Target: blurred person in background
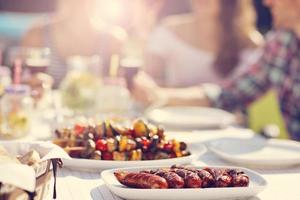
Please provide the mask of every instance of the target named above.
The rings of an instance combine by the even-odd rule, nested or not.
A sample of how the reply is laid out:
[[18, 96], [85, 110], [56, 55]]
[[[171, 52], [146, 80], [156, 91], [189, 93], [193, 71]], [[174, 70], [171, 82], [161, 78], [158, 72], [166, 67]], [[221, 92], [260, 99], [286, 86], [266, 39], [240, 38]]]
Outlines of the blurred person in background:
[[238, 110], [243, 110], [250, 104], [259, 98], [271, 89], [275, 89], [282, 114], [291, 139], [300, 140], [300, 45], [300, 0], [264, 0], [265, 5], [270, 7], [274, 22], [275, 29], [268, 33], [264, 47], [262, 49], [262, 53], [256, 61], [247, 68], [247, 70], [221, 85], [219, 93], [215, 96], [203, 86], [190, 88], [172, 89], [159, 87], [152, 83], [145, 85], [145, 75], [142, 74], [135, 79], [136, 87], [149, 99], [153, 101], [163, 99], [169, 105], [187, 105], [210, 106], [218, 107], [232, 112]]
[[128, 39], [125, 44], [122, 54], [123, 57], [127, 58], [140, 59], [142, 60], [144, 56], [145, 44], [146, 46], [149, 36], [158, 23], [160, 14], [162, 10], [165, 5], [165, 0], [126, 0], [128, 1], [123, 1], [125, 9], [125, 12], [123, 20], [121, 23], [126, 30], [128, 34]]
[[127, 6], [128, 18], [127, 24], [123, 24], [129, 29], [138, 34], [142, 37], [146, 39], [148, 38], [148, 34], [152, 32], [153, 28], [156, 26], [159, 19], [159, 16], [165, 4], [165, 0], [128, 0]]
[[[109, 62], [111, 55], [120, 53], [122, 48], [123, 43], [126, 38], [126, 33], [121, 28], [105, 23], [101, 18], [101, 12], [108, 10], [104, 1], [90, 0], [80, 1], [82, 0], [75, 0], [71, 1], [67, 0], [58, 0], [57, 3], [56, 12], [47, 19], [32, 27], [23, 38], [22, 45], [26, 47], [48, 47], [51, 51], [50, 66], [47, 70], [47, 73], [53, 77], [56, 88], [68, 72], [66, 61], [69, 57], [78, 55], [83, 56], [89, 56], [98, 55], [103, 59], [103, 63], [106, 67]], [[95, 17], [98, 13], [100, 15]]]
[[231, 76], [254, 60], [260, 52], [255, 49], [262, 44], [263, 39], [256, 29], [256, 14], [251, 0], [190, 0], [193, 13], [167, 17], [154, 31], [150, 37], [146, 49], [146, 65], [145, 70], [159, 85], [167, 87], [186, 87], [201, 83], [219, 83], [226, 78], [231, 78]]

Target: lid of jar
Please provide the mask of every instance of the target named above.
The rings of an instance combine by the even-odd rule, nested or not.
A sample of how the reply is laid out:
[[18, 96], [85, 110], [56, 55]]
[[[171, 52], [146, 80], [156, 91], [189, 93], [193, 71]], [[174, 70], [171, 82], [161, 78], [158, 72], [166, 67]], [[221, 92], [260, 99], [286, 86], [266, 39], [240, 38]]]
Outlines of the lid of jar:
[[5, 88], [5, 93], [8, 94], [12, 94], [25, 95], [29, 95], [30, 93], [30, 87], [27, 85], [18, 84], [16, 85], [10, 85]]

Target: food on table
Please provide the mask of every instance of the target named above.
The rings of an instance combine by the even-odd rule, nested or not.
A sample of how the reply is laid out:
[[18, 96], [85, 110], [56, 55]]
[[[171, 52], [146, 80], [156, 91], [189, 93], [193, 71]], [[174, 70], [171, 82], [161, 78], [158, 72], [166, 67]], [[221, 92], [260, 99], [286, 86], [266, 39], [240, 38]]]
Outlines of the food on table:
[[151, 174], [157, 175], [163, 178], [167, 181], [169, 188], [183, 188], [185, 184], [184, 181], [184, 179], [176, 173], [172, 171], [166, 170], [158, 170], [150, 173]]
[[196, 172], [191, 171], [181, 168], [172, 168], [171, 171], [175, 173], [179, 176], [184, 180], [184, 186], [188, 188], [197, 188], [201, 187], [202, 183], [202, 181], [200, 177], [198, 176]]
[[115, 175], [119, 181], [123, 184], [127, 186], [136, 188], [153, 189], [164, 189], [168, 188], [168, 184], [166, 180], [166, 179], [154, 174], [139, 172], [141, 173], [134, 173], [118, 172], [120, 173], [115, 173]]
[[207, 188], [211, 187], [215, 184], [215, 180], [212, 174], [209, 172], [205, 170], [197, 170], [197, 172], [196, 170], [197, 174], [200, 178], [202, 182], [202, 186], [203, 188]]
[[129, 187], [136, 188], [152, 189], [181, 188], [213, 188], [236, 187], [248, 187], [250, 181], [248, 176], [242, 171], [238, 169], [205, 168], [199, 169], [174, 165], [169, 168], [165, 168], [152, 170], [145, 170], [137, 172], [116, 171], [114, 174], [118, 181], [124, 185]]
[[152, 160], [173, 158], [187, 156], [191, 154], [187, 149], [186, 143], [174, 139], [168, 140], [165, 135], [164, 131], [161, 127], [152, 125], [147, 123], [141, 119], [137, 119], [132, 122], [128, 123], [112, 120], [107, 120], [95, 125], [76, 124], [71, 128], [65, 128], [55, 131], [57, 138], [53, 142], [65, 149], [65, 150], [71, 157], [78, 158], [82, 158], [100, 160], [134, 161], [141, 160]]

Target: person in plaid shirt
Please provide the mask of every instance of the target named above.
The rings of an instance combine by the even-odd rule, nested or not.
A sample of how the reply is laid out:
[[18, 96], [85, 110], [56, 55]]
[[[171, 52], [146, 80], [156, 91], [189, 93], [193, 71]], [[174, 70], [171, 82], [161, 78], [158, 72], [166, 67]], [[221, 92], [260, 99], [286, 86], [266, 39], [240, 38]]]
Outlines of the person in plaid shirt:
[[[173, 89], [154, 87], [151, 91], [156, 91], [155, 94], [147, 94], [151, 99], [160, 98], [164, 98], [168, 104], [175, 105], [182, 104], [206, 106], [214, 106], [231, 111], [243, 110], [251, 103], [263, 95], [271, 89], [275, 89], [277, 93], [280, 104], [280, 108], [285, 120], [291, 139], [300, 140], [300, 19], [300, 0], [264, 0], [264, 3], [271, 8], [274, 20], [275, 29], [268, 34], [262, 55], [257, 61], [245, 71], [231, 80], [229, 80], [221, 86], [220, 95], [213, 98], [205, 92], [205, 87], [178, 89]], [[137, 89], [141, 90], [138, 77], [136, 83]], [[148, 87], [147, 90], [150, 91]]]
[[212, 101], [212, 104], [218, 107], [231, 111], [237, 110], [242, 110], [254, 101], [271, 89], [275, 89], [279, 99], [281, 110], [290, 134], [291, 139], [300, 140], [300, 38], [292, 31], [286, 30], [274, 31], [268, 35], [264, 49], [264, 52], [259, 60], [252, 66], [248, 70], [223, 85], [222, 90], [219, 97]]

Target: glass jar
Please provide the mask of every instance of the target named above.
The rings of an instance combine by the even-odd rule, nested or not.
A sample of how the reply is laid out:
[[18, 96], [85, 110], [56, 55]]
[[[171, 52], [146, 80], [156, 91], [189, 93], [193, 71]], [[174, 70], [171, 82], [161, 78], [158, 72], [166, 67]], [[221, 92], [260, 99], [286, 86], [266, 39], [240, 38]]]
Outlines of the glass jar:
[[27, 48], [26, 50], [26, 54], [24, 59], [25, 67], [29, 72], [32, 76], [33, 75], [37, 73], [46, 73], [48, 68], [50, 64], [50, 54], [51, 56], [50, 49], [48, 48]]
[[125, 79], [118, 77], [111, 77], [103, 79], [103, 86], [99, 89], [98, 97], [97, 95], [98, 103], [98, 112], [108, 114], [112, 113], [122, 115], [130, 115], [130, 111], [132, 107], [132, 103], [130, 93], [127, 88], [126, 85]]
[[120, 63], [120, 76], [124, 77], [126, 81], [126, 84], [129, 90], [133, 89], [133, 82], [134, 78], [138, 73], [141, 68], [142, 70], [142, 68], [144, 64], [142, 60], [143, 59], [133, 58], [123, 58]]
[[[68, 65], [69, 71], [67, 75], [60, 86], [61, 92], [61, 96], [63, 105], [75, 112], [77, 114], [88, 114], [93, 112], [96, 106], [97, 100], [95, 97], [101, 85], [101, 76], [100, 78], [101, 65], [100, 58], [96, 56], [88, 57], [79, 56], [75, 56], [68, 59]], [[95, 72], [99, 69], [99, 73]]]
[[0, 66], [0, 98], [4, 93], [5, 87], [11, 84], [11, 78], [10, 78], [11, 76], [9, 68], [2, 66]]
[[29, 131], [30, 125], [29, 115], [32, 109], [33, 102], [30, 96], [30, 90], [29, 86], [23, 85], [11, 85], [5, 88], [5, 93], [2, 99], [0, 104], [1, 108], [0, 119], [0, 138], [5, 139], [12, 139], [21, 137], [26, 135]]

